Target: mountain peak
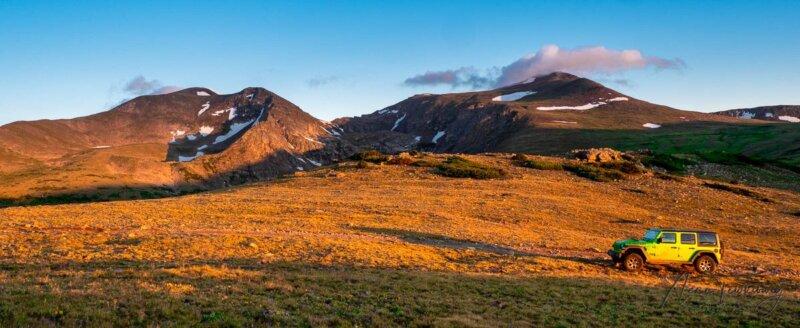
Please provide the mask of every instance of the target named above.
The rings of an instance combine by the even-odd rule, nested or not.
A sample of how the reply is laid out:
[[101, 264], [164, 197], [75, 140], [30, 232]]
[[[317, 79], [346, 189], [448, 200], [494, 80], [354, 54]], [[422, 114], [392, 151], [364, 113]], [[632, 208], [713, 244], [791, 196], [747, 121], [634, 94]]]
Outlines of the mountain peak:
[[581, 94], [591, 90], [599, 94], [617, 93], [617, 92], [607, 88], [601, 84], [586, 78], [579, 77], [570, 73], [560, 72], [554, 72], [547, 74], [538, 76], [520, 83], [500, 88], [495, 90], [503, 94], [526, 91], [536, 93], [542, 96], [553, 96], [562, 97], [568, 95]]
[[548, 74], [536, 76], [535, 78], [536, 80], [551, 81], [556, 81], [575, 80], [581, 78], [577, 76], [569, 73], [557, 71], [558, 72], [553, 72]]

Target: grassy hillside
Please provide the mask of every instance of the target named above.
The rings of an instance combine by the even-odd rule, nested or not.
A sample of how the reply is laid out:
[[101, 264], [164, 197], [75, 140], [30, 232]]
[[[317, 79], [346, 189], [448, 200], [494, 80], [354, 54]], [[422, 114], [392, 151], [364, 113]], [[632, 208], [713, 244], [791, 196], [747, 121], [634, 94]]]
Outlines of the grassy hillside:
[[[661, 128], [645, 131], [635, 130], [585, 129], [528, 129], [506, 141], [500, 148], [504, 151], [542, 153], [547, 154], [563, 153], [575, 148], [598, 147], [610, 147], [623, 150], [635, 150], [648, 149], [659, 155], [673, 155], [684, 160], [685, 164], [691, 166], [688, 173], [728, 180], [734, 180], [756, 185], [769, 186], [795, 190], [800, 190], [800, 128], [799, 124], [788, 124], [738, 125], [706, 122], [665, 125]], [[721, 164], [711, 166], [699, 164]]]
[[173, 194], [169, 186], [177, 181], [171, 164], [164, 161], [166, 146], [158, 144], [138, 144], [118, 147], [86, 150], [64, 157], [57, 161], [46, 164], [31, 165], [14, 172], [0, 172], [0, 206], [4, 199], [9, 202], [35, 198], [40, 202], [59, 202], [58, 199], [91, 200], [129, 198], [146, 198], [138, 194], [161, 193], [165, 195]]
[[[626, 175], [622, 181], [597, 182], [566, 170], [541, 170], [523, 167], [506, 155], [461, 157], [458, 164], [472, 169], [498, 169], [506, 174], [494, 179], [451, 178], [440, 175], [447, 156], [433, 156], [405, 165], [346, 164], [336, 169], [325, 168], [273, 182], [168, 199], [0, 209], [0, 244], [0, 322], [4, 325], [104, 326], [113, 324], [240, 326], [260, 325], [431, 326], [634, 325], [647, 321], [656, 326], [691, 325], [787, 325], [796, 320], [800, 305], [800, 268], [795, 260], [800, 254], [798, 218], [800, 194], [766, 188], [718, 187], [694, 178], [669, 179], [649, 173]], [[662, 302], [680, 269], [656, 267], [635, 275], [612, 268], [604, 252], [615, 239], [640, 234], [651, 225], [719, 230], [727, 247], [725, 262], [714, 279], [691, 276], [688, 290]], [[760, 287], [762, 292], [732, 293], [732, 287]], [[718, 292], [722, 284], [729, 292], [720, 305]]]

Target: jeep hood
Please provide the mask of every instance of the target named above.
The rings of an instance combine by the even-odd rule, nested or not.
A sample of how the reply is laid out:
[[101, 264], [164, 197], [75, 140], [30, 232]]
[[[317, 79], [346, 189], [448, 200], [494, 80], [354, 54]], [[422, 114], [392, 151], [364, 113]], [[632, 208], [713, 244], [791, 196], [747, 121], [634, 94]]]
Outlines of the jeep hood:
[[618, 240], [614, 242], [613, 247], [615, 250], [620, 249], [624, 247], [638, 245], [646, 245], [652, 243], [652, 241], [647, 240], [643, 239], [629, 238], [630, 239]]

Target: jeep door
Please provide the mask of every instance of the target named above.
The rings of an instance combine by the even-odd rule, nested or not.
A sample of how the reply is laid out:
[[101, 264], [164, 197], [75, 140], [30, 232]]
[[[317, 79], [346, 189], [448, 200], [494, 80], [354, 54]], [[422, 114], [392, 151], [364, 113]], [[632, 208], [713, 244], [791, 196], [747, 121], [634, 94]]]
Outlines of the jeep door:
[[678, 261], [689, 262], [697, 249], [697, 233], [681, 232], [679, 241], [680, 241], [678, 252]]
[[652, 250], [648, 249], [648, 262], [671, 262], [678, 261], [679, 254], [677, 240], [677, 232], [662, 232], [656, 243], [652, 248]]

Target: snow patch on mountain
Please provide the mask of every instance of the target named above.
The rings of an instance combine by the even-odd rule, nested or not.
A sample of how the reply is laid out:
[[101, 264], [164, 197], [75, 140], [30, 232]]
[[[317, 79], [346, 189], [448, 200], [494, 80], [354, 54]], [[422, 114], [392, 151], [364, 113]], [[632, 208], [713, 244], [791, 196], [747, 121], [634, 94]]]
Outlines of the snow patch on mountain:
[[738, 117], [744, 119], [752, 119], [757, 115], [754, 113], [746, 111], [745, 111], [740, 113], [739, 113]]
[[186, 134], [186, 131], [182, 130], [174, 130], [176, 131], [171, 131], [170, 133], [172, 137], [172, 141], [171, 139], [170, 143], [176, 143], [177, 141], [176, 139]]
[[321, 129], [325, 131], [325, 132], [329, 134], [338, 137], [342, 135], [334, 129], [333, 126], [330, 130], [325, 128], [325, 127], [320, 126]]
[[646, 123], [642, 125], [642, 126], [646, 128], [656, 129], [661, 127], [661, 125], [652, 123]]
[[241, 123], [233, 123], [230, 127], [228, 132], [223, 135], [218, 136], [215, 138], [214, 145], [225, 141], [239, 133], [239, 132], [252, 125], [256, 120], [256, 119]]
[[406, 112], [403, 116], [396, 120], [393, 127], [392, 126], [391, 131], [394, 131], [402, 121], [406, 118], [407, 114]]
[[606, 102], [599, 102], [595, 103], [591, 103], [579, 106], [551, 106], [537, 107], [537, 110], [545, 111], [562, 110], [587, 110], [601, 106], [606, 104]]
[[199, 132], [203, 137], [207, 136], [213, 132], [214, 130], [214, 128], [209, 126], [201, 126], [199, 130]]
[[446, 134], [446, 131], [438, 131], [436, 135], [432, 138], [432, 142], [435, 143], [437, 143], [438, 140]]
[[200, 151], [199, 151], [193, 156], [179, 156], [178, 159], [179, 162], [189, 162], [201, 156], [205, 155], [205, 153]]
[[311, 142], [317, 143], [319, 144], [323, 144], [323, 143], [306, 136], [304, 136], [305, 139]]
[[196, 92], [197, 96], [210, 96], [210, 94], [204, 91], [198, 91]]
[[516, 92], [508, 94], [505, 94], [492, 98], [492, 101], [498, 102], [501, 101], [515, 101], [527, 96], [532, 95], [537, 93], [534, 91], [522, 91], [520, 92]]
[[207, 103], [203, 104], [199, 112], [198, 111], [198, 116], [202, 115], [204, 112], [210, 108], [210, 102], [205, 102]]
[[263, 107], [260, 112], [258, 117], [256, 119], [253, 125], [253, 126], [257, 126], [261, 120], [266, 110], [266, 107]]
[[614, 98], [608, 99], [607, 102], [627, 101], [630, 99], [626, 97], [616, 97]]
[[784, 121], [795, 123], [800, 123], [800, 118], [795, 117], [791, 116], [779, 116], [778, 119]]

